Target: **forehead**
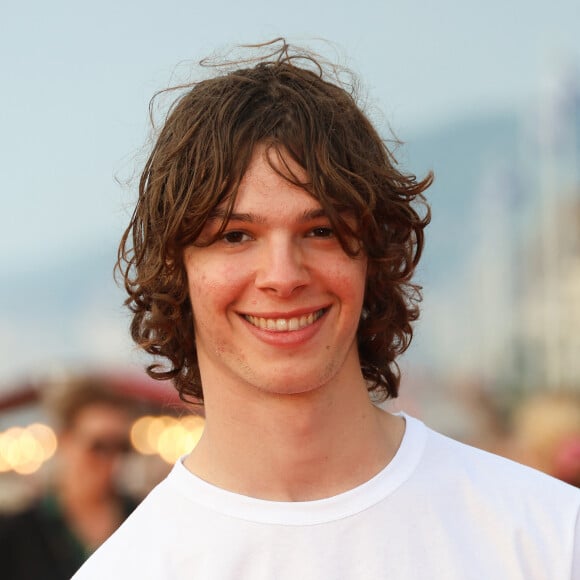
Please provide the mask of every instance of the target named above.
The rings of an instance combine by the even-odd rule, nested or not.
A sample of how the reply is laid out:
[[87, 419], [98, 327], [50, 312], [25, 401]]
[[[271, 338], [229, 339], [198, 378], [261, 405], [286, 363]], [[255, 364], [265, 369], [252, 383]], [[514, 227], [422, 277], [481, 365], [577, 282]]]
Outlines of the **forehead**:
[[72, 430], [80, 431], [81, 430], [86, 433], [95, 433], [95, 434], [112, 432], [119, 433], [123, 433], [127, 430], [131, 420], [129, 411], [125, 408], [106, 403], [94, 403], [86, 406], [79, 410], [71, 427]]
[[[223, 219], [240, 217], [250, 211], [261, 220], [271, 217], [278, 217], [281, 212], [285, 213], [294, 212], [312, 214], [316, 212], [323, 214], [320, 202], [313, 197], [305, 188], [309, 180], [306, 172], [285, 150], [261, 145], [254, 150], [247, 167], [233, 196], [216, 207], [208, 217], [212, 219]], [[228, 215], [231, 210], [233, 216]]]

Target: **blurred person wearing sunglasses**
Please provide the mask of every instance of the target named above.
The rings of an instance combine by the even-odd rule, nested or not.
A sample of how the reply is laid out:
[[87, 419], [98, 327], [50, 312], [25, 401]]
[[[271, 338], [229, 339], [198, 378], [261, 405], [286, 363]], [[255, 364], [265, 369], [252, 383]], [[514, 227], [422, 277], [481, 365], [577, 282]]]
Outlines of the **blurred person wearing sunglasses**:
[[24, 511], [4, 517], [0, 522], [0, 564], [3, 577], [13, 580], [68, 580], [95, 549], [115, 531], [136, 505], [136, 501], [120, 492], [117, 485], [119, 468], [123, 458], [131, 450], [129, 432], [135, 410], [134, 403], [111, 388], [103, 379], [93, 377], [72, 380], [49, 391], [46, 403], [55, 421], [58, 432], [58, 450], [56, 455], [52, 483], [47, 493]]

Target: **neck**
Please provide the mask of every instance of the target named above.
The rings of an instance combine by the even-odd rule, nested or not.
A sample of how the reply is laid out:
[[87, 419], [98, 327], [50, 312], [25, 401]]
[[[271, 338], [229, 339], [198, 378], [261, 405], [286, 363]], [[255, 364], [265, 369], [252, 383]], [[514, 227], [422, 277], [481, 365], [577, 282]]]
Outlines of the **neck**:
[[380, 471], [393, 457], [399, 445], [404, 428], [403, 420], [378, 410], [369, 400], [364, 381], [361, 376], [356, 387], [341, 389], [334, 385], [311, 392], [295, 395], [280, 395], [262, 394], [258, 397], [244, 398], [224, 404], [222, 391], [219, 405], [210, 397], [206, 399], [206, 427], [200, 443], [186, 460], [186, 467], [203, 479], [217, 486], [248, 496], [281, 501], [304, 501], [329, 497], [360, 485]]
[[119, 499], [112, 491], [100, 493], [91, 492], [79, 489], [78, 482], [76, 486], [69, 480], [61, 480], [57, 493], [60, 505], [66, 520], [73, 533], [86, 548], [91, 551], [97, 548], [103, 541], [109, 537], [120, 524], [124, 517], [123, 508]]

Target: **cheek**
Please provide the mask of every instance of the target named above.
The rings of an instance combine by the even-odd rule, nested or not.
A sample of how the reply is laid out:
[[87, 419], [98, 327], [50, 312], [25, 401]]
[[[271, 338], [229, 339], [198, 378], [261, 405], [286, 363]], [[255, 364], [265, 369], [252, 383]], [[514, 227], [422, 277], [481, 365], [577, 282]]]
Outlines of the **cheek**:
[[239, 269], [232, 264], [208, 269], [201, 269], [189, 276], [188, 287], [189, 285], [189, 295], [194, 313], [199, 314], [204, 311], [208, 311], [215, 312], [215, 310], [225, 306], [233, 301], [238, 297], [243, 286], [243, 281]]
[[353, 303], [353, 306], [358, 303], [362, 303], [365, 291], [367, 270], [366, 265], [366, 261], [347, 261], [349, 262], [340, 263], [333, 269], [329, 271], [332, 285], [337, 293], [341, 295], [343, 299]]

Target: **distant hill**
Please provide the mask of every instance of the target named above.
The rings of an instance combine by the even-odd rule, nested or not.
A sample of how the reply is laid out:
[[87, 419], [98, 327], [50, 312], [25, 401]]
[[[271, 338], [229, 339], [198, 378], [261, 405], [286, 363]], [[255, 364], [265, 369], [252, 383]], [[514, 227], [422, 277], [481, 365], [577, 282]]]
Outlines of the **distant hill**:
[[[420, 177], [430, 170], [434, 170], [435, 182], [427, 194], [432, 210], [432, 221], [427, 229], [425, 251], [416, 277], [424, 288], [423, 316], [417, 324], [414, 342], [407, 356], [412, 365], [422, 365], [436, 373], [444, 375], [469, 364], [478, 346], [472, 320], [473, 298], [472, 277], [473, 261], [478, 259], [482, 220], [481, 212], [484, 177], [496, 167], [516, 167], [519, 147], [520, 125], [518, 114], [508, 112], [463, 119], [410, 138], [404, 148], [404, 164]], [[493, 235], [492, 223], [488, 235]]]
[[480, 193], [482, 177], [491, 164], [498, 163], [516, 165], [517, 159], [519, 128], [518, 116], [507, 113], [459, 120], [454, 123], [411, 138], [404, 146], [406, 164], [420, 177], [430, 170], [434, 170], [435, 182], [427, 194], [432, 208], [432, 221], [427, 231], [426, 251], [422, 268], [425, 284], [445, 287], [451, 283], [450, 278], [463, 269], [473, 245], [473, 230], [478, 204], [477, 198]]
[[99, 247], [77, 247], [71, 250], [71, 256], [53, 265], [40, 265], [35, 269], [22, 274], [5, 276], [0, 289], [0, 387], [12, 377], [43, 374], [61, 366], [79, 365], [122, 364], [130, 357], [131, 347], [127, 334], [128, 318], [122, 306], [123, 294], [113, 281], [112, 272], [115, 256], [115, 241], [104, 240]]

